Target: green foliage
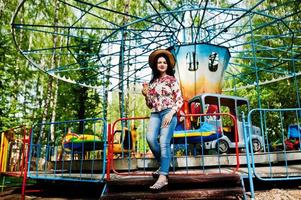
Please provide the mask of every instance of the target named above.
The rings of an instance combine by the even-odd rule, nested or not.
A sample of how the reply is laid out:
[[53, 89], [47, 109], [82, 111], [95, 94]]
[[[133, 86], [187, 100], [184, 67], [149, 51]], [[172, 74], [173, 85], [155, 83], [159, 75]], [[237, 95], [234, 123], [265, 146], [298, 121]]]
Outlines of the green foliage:
[[[49, 112], [45, 119], [51, 121], [51, 116], [55, 111], [57, 115], [55, 120], [59, 121], [82, 118], [89, 118], [100, 117], [100, 113], [102, 112], [100, 92], [93, 89], [84, 89], [74, 85], [59, 81], [56, 88], [54, 80], [49, 76], [30, 66], [24, 57], [21, 57], [13, 42], [10, 30], [10, 21], [18, 2], [17, 0], [5, 2], [2, 11], [2, 5], [0, 11], [1, 18], [0, 47], [0, 76], [1, 74], [0, 87], [1, 91], [0, 96], [0, 131], [23, 124], [30, 126], [37, 123], [41, 122], [47, 108]], [[37, 2], [31, 1], [27, 1], [19, 16], [24, 16], [24, 18], [17, 18], [16, 23], [26, 21], [31, 24], [35, 24], [35, 20], [38, 18], [39, 23], [54, 23], [54, 18], [55, 12], [52, 5], [54, 1], [41, 1]], [[31, 32], [24, 29], [17, 31], [16, 37], [18, 44], [21, 44], [21, 48], [28, 49], [43, 48], [43, 46], [48, 48], [54, 45], [54, 38], [56, 37], [59, 43], [64, 41], [61, 36], [45, 37], [44, 32]], [[97, 46], [89, 44], [92, 41], [84, 41], [79, 39], [71, 41], [71, 43], [81, 43], [80, 48], [75, 51], [79, 65], [84, 65], [86, 60], [90, 58], [92, 52], [96, 52]], [[102, 83], [96, 78], [90, 78], [97, 72], [91, 71], [73, 73], [76, 76], [80, 76], [84, 83], [87, 78], [90, 84], [101, 85]], [[37, 54], [31, 56], [37, 59], [37, 63], [46, 69], [52, 69], [52, 55], [41, 57]], [[69, 21], [74, 17], [65, 13], [70, 12], [66, 7], [57, 7], [60, 11], [58, 17], [63, 20]], [[57, 63], [69, 63], [71, 58], [67, 56], [59, 60], [53, 60]], [[51, 95], [49, 100], [50, 104], [45, 103], [49, 97], [47, 94], [48, 88]], [[47, 9], [40, 9], [44, 12], [34, 12], [38, 7]], [[97, 36], [89, 34], [91, 40]], [[52, 102], [57, 98], [57, 106]], [[57, 97], [55, 95], [55, 90], [59, 90]], [[80, 112], [85, 113], [79, 117]], [[54, 31], [50, 29], [45, 31]], [[66, 53], [66, 50], [60, 53]]]
[[31, 95], [25, 91], [25, 87], [31, 83], [27, 80], [30, 79], [31, 75], [26, 69], [26, 63], [24, 59], [20, 57], [15, 47], [14, 47], [11, 33], [9, 24], [12, 11], [17, 5], [17, 1], [1, 2], [0, 13], [0, 19], [1, 17], [0, 26], [0, 78], [1, 76], [0, 85], [0, 132], [9, 128], [17, 126], [22, 123], [26, 122], [30, 115], [27, 111], [29, 105], [26, 103], [21, 103], [19, 99], [24, 99], [23, 102], [31, 97]]
[[[289, 16], [293, 13], [297, 12], [298, 8], [300, 9], [300, 2], [289, 2], [284, 0], [278, 1], [270, 0], [263, 3], [259, 9], [265, 9], [265, 15], [252, 15], [252, 26], [251, 30], [255, 30], [252, 36], [246, 37], [248, 44], [243, 47], [240, 57], [250, 57], [251, 59], [238, 60], [234, 61], [242, 66], [239, 76], [235, 77], [236, 87], [253, 84], [258, 80], [260, 85], [227, 93], [229, 94], [246, 97], [250, 100], [251, 108], [268, 108], [272, 109], [279, 108], [293, 108], [300, 107], [300, 99], [297, 97], [300, 96], [301, 80], [299, 76], [273, 82], [273, 80], [281, 77], [290, 75], [301, 71], [301, 63], [300, 61], [301, 49], [296, 46], [301, 43], [300, 36], [300, 15], [293, 15], [282, 20], [276, 20], [285, 16]], [[274, 141], [281, 135], [282, 128], [280, 127], [281, 123], [281, 116], [277, 113], [269, 113], [266, 123], [269, 127], [267, 131], [269, 138]], [[282, 117], [285, 119], [285, 128], [289, 124], [295, 122], [296, 115], [292, 113], [284, 113]], [[261, 117], [259, 113], [255, 113], [253, 121], [255, 125], [259, 125], [261, 121]], [[254, 48], [254, 52], [244, 52], [243, 50], [251, 49]], [[266, 81], [272, 81], [270, 84], [260, 84]], [[266, 27], [262, 25], [267, 23], [272, 23]], [[285, 58], [297, 58], [293, 61]], [[234, 79], [230, 84], [234, 88]], [[267, 59], [269, 58], [278, 58], [276, 59]], [[267, 17], [269, 15], [274, 17]]]
[[[108, 10], [92, 9], [90, 5], [75, 1], [71, 1], [73, 7], [51, 0], [38, 1], [27, 0], [15, 22], [33, 24], [64, 25], [68, 24], [77, 27], [88, 27], [113, 28], [109, 30], [79, 30], [59, 29], [50, 27], [33, 31], [25, 28], [17, 30], [16, 39], [22, 49], [50, 49], [45, 51], [49, 55], [30, 54], [34, 61], [45, 70], [50, 70], [59, 66], [68, 66], [69, 73], [60, 72], [63, 77], [79, 80], [83, 83], [100, 86], [111, 81], [98, 79], [98, 74], [106, 72], [106, 66], [100, 66], [98, 60], [86, 62], [97, 55], [108, 52], [99, 52], [99, 41], [112, 34], [111, 40], [120, 39], [120, 32], [112, 33], [119, 28], [126, 25], [126, 34], [137, 34], [137, 29], [148, 29], [155, 30], [154, 23], [149, 21], [156, 20], [160, 23], [160, 18], [151, 18], [150, 15], [154, 14], [154, 10], [148, 1], [132, 0], [108, 0], [98, 4], [98, 6], [110, 8]], [[0, 42], [0, 131], [25, 123], [29, 125], [36, 124], [44, 119], [49, 122], [56, 113], [55, 121], [61, 121], [82, 118], [103, 117], [103, 110], [108, 110], [108, 122], [113, 122], [120, 116], [118, 108], [120, 104], [118, 94], [113, 92], [107, 100], [104, 91], [84, 88], [64, 82], [54, 80], [49, 76], [30, 66], [28, 62], [19, 54], [13, 42], [10, 30], [10, 20], [19, 1], [13, 0], [9, 1], [1, 1], [0, 14], [1, 21]], [[282, 35], [288, 30], [301, 30], [300, 15], [295, 15], [284, 23], [280, 21], [269, 26], [259, 28], [262, 23], [272, 22], [276, 18], [269, 18], [263, 15], [254, 15], [252, 19], [252, 28], [256, 30], [253, 36], [258, 43], [254, 44], [257, 48], [255, 52], [257, 58], [271, 57], [278, 56], [279, 60], [250, 60], [245, 60], [238, 64], [244, 66], [241, 70], [243, 75], [235, 81], [241, 82], [236, 87], [253, 83], [256, 78], [256, 67], [260, 81], [271, 80], [281, 76], [300, 71], [300, 50], [299, 46], [293, 46], [291, 51], [286, 51], [294, 39], [294, 44], [301, 44], [300, 32], [289, 33], [287, 38]], [[276, 108], [298, 107], [297, 93], [301, 93], [300, 76], [261, 86], [257, 91], [255, 87], [230, 93], [249, 98], [251, 103], [251, 107]], [[266, 9], [266, 13], [275, 16], [284, 16], [290, 13], [297, 12], [301, 5], [298, 1], [288, 6], [278, 6], [285, 4], [287, 0], [270, 0], [263, 3], [259, 9]], [[149, 116], [149, 110], [146, 106], [142, 94], [130, 93], [128, 99], [129, 104], [126, 109], [128, 117], [139, 116]], [[150, 1], [154, 8], [167, 11], [180, 8], [186, 4], [200, 4], [198, 0], [162, 0], [165, 6], [156, 1]], [[229, 1], [225, 0], [209, 1], [209, 6], [216, 5], [220, 7], [229, 7]], [[78, 47], [70, 49], [54, 49], [56, 38], [58, 47], [64, 44]], [[284, 51], [278, 51], [271, 49], [258, 50], [258, 46], [273, 47], [284, 47]], [[278, 127], [279, 116], [274, 115], [269, 123], [275, 123], [275, 127]], [[285, 61], [286, 57], [296, 57], [295, 63]], [[241, 56], [253, 57], [253, 51]], [[102, 17], [97, 18], [84, 12], [89, 12]], [[142, 131], [142, 122], [135, 125]], [[63, 56], [53, 58], [53, 52]], [[268, 70], [273, 70], [284, 73], [270, 73]], [[195, 24], [199, 23], [201, 19], [199, 17], [195, 19]], [[247, 45], [241, 50], [250, 49], [251, 45]], [[128, 13], [127, 17], [117, 12]], [[46, 108], [50, 112], [44, 117]], [[68, 42], [64, 35], [69, 34]], [[95, 4], [98, 1], [87, 1]], [[45, 32], [56, 33], [46, 35]], [[108, 101], [109, 105], [107, 109], [105, 105]], [[234, 82], [226, 83], [233, 86]], [[84, 67], [88, 70], [78, 70]], [[252, 40], [251, 36], [245, 40]], [[49, 88], [51, 97], [47, 93]], [[62, 67], [61, 71], [68, 70]], [[54, 96], [57, 89], [58, 95]], [[180, 18], [180, 14], [174, 17]], [[132, 45], [129, 41], [126, 45]], [[266, 71], [261, 69], [268, 67]], [[271, 35], [276, 37], [266, 37]], [[48, 106], [47, 102], [52, 102]]]
[[[146, 106], [145, 101], [145, 100], [142, 94], [138, 93], [130, 92], [129, 96], [129, 101], [130, 103], [128, 109], [127, 117], [145, 117], [150, 115], [150, 109]], [[119, 110], [117, 109], [119, 105], [118, 97], [118, 93], [116, 92], [112, 92], [111, 94], [111, 98], [109, 102], [108, 109], [108, 121], [112, 123], [117, 119], [121, 117], [119, 117], [120, 115]], [[131, 86], [130, 91], [134, 87], [132, 86]]]

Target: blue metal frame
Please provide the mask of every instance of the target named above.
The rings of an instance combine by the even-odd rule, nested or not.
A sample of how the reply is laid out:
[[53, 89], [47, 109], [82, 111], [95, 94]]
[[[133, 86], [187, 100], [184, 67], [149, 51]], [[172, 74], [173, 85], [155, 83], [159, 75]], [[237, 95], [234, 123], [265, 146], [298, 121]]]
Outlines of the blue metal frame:
[[[73, 70], [95, 70], [100, 79], [105, 75], [106, 68], [115, 69], [119, 64], [104, 62], [115, 59], [121, 54], [119, 62], [129, 66], [136, 66], [131, 68], [132, 73], [124, 76], [122, 80], [105, 89], [111, 91], [117, 89], [121, 82], [129, 80], [140, 83], [150, 79], [151, 73], [147, 66], [147, 55], [155, 48], [166, 48], [176, 45], [194, 44], [202, 42], [228, 47], [233, 59], [225, 78], [230, 80], [234, 77], [244, 82], [245, 85], [252, 85], [255, 81], [258, 85], [261, 80], [259, 73], [264, 71], [272, 75], [297, 73], [296, 64], [301, 61], [295, 57], [299, 52], [296, 37], [301, 31], [292, 28], [291, 23], [298, 23], [298, 16], [301, 11], [298, 10], [276, 15], [274, 10], [280, 10], [288, 6], [293, 7], [296, 2], [292, 0], [269, 5], [265, 0], [254, 2], [247, 8], [242, 0], [236, 0], [222, 7], [216, 7], [209, 1], [179, 1], [178, 4], [161, 0], [157, 2], [147, 1], [142, 4], [146, 6], [145, 13], [135, 13], [131, 8], [127, 11], [121, 6], [120, 10], [109, 6], [108, 1], [102, 1], [94, 4], [83, 0], [77, 1], [77, 4], [63, 1], [59, 1], [60, 7], [76, 9], [79, 14], [71, 24], [58, 23], [60, 25], [53, 25], [46, 23], [39, 23], [33, 24], [29, 21], [21, 21], [20, 18], [27, 19], [20, 15], [26, 15], [27, 1], [23, 0], [18, 7], [12, 19], [12, 31], [16, 46], [25, 57], [36, 67], [56, 78], [79, 85], [94, 88], [102, 88], [102, 85], [95, 85], [79, 80], [64, 77]], [[56, 66], [53, 70], [40, 64], [41, 57], [54, 53], [62, 58], [68, 55], [77, 56], [73, 49], [86, 44], [97, 47], [97, 51], [92, 53], [88, 66], [84, 67], [75, 62], [66, 63], [62, 66]], [[42, 37], [52, 37], [56, 35], [67, 39], [67, 43], [54, 48], [50, 47], [35, 46], [30, 49], [22, 48], [17, 39], [20, 29], [24, 35], [44, 33]], [[255, 35], [258, 31], [267, 29], [271, 26], [279, 26], [286, 31], [272, 35]], [[264, 41], [285, 38], [290, 38], [284, 41], [286, 45], [278, 46], [265, 45]], [[107, 43], [118, 47], [124, 44], [124, 48], [115, 52], [104, 53], [107, 49]], [[272, 49], [274, 54], [265, 58], [258, 55], [260, 51], [265, 49]], [[98, 20], [98, 26], [91, 25], [88, 21], [83, 25], [78, 25], [88, 17]], [[127, 19], [123, 22], [110, 19], [101, 13]], [[93, 31], [99, 37], [92, 37], [80, 34], [81, 30], [83, 32]], [[293, 63], [292, 72], [285, 67], [286, 63]], [[74, 38], [82, 40], [82, 44], [72, 44]], [[244, 64], [255, 59], [257, 64], [252, 66]], [[118, 74], [110, 72], [111, 80], [118, 78]], [[252, 79], [248, 81], [245, 77], [252, 78], [252, 74], [256, 74], [256, 80]], [[254, 24], [254, 21], [259, 18], [263, 19], [262, 22]], [[135, 46], [126, 44], [130, 41], [136, 41]], [[40, 15], [40, 9], [36, 9], [36, 15]], [[123, 42], [123, 33], [128, 34]], [[268, 64], [264, 59], [273, 59]], [[241, 68], [251, 70], [242, 72]], [[288, 56], [283, 58], [283, 53], [287, 53]], [[297, 90], [297, 95], [300, 103], [300, 96]], [[26, 10], [21, 14], [20, 9]], [[67, 51], [53, 51], [67, 49]], [[240, 60], [246, 62], [236, 62]]]
[[[32, 132], [30, 140], [30, 144], [28, 164], [28, 177], [33, 179], [56, 180], [72, 181], [87, 182], [103, 182], [105, 177], [107, 160], [106, 155], [107, 147], [107, 123], [105, 119], [99, 118], [94, 118], [92, 119], [78, 120], [74, 120], [58, 122], [41, 123], [32, 128]], [[70, 165], [69, 172], [62, 177], [55, 172], [47, 176], [48, 172], [44, 164], [44, 170], [42, 175], [40, 175], [37, 169], [34, 173], [30, 170], [31, 166], [31, 162], [33, 157], [33, 149], [37, 147], [37, 154], [41, 155], [39, 150], [41, 149], [40, 139], [37, 144], [34, 144], [33, 138], [34, 138], [35, 129], [39, 126], [43, 127], [49, 125], [49, 126], [54, 125], [63, 125], [75, 123], [81, 122], [92, 122], [96, 123], [98, 122], [102, 122], [103, 130], [102, 136], [103, 146], [102, 150], [103, 154], [102, 161], [102, 172], [96, 175], [100, 175], [100, 179], [93, 179], [92, 177], [94, 173], [94, 169], [95, 161], [93, 158], [92, 162], [92, 168], [89, 174], [91, 174], [91, 178], [87, 177], [86, 178], [82, 177], [83, 159], [80, 160], [80, 176], [75, 178], [70, 175], [72, 175], [71, 170], [73, 159], [70, 160]], [[50, 134], [48, 134], [47, 144], [46, 149], [49, 149], [49, 138]], [[82, 151], [81, 155], [83, 158], [83, 150], [84, 146], [82, 144]], [[60, 162], [62, 162], [62, 171], [64, 164], [64, 159]], [[49, 156], [49, 151], [46, 151], [46, 157]], [[57, 160], [55, 160], [55, 170], [57, 165]], [[93, 126], [95, 132], [95, 123]], [[71, 154], [73, 154], [73, 150], [71, 150]], [[64, 126], [65, 131], [66, 133], [66, 127]], [[95, 142], [94, 145], [94, 149], [95, 149]], [[40, 156], [37, 158], [40, 159]], [[38, 162], [38, 160], [35, 161]]]
[[[275, 109], [266, 109], [259, 108], [251, 110], [248, 114], [247, 119], [247, 123], [244, 122], [244, 133], [245, 141], [247, 141], [246, 148], [246, 155], [248, 170], [248, 177], [250, 186], [251, 196], [253, 199], [255, 195], [254, 192], [253, 176], [262, 181], [281, 181], [286, 180], [284, 181], [295, 180], [301, 180], [301, 175], [291, 176], [288, 175], [288, 163], [287, 154], [288, 150], [286, 149], [286, 145], [284, 144], [285, 136], [284, 138], [285, 129], [283, 125], [284, 124], [283, 117], [283, 113], [288, 112], [295, 112], [298, 125], [300, 124], [299, 119], [299, 114], [298, 114], [301, 110], [301, 108], [297, 108]], [[283, 144], [284, 162], [286, 177], [273, 177], [272, 168], [273, 168], [272, 163], [270, 156], [270, 151], [269, 144], [264, 150], [267, 154], [268, 158], [270, 173], [270, 177], [264, 178], [259, 175], [256, 171], [256, 168], [254, 158], [254, 153], [252, 143], [252, 136], [251, 138], [252, 130], [252, 117], [256, 112], [260, 112], [260, 114], [263, 118], [261, 121], [262, 125], [261, 130], [264, 137], [264, 131], [267, 129], [266, 124], [266, 113], [268, 112], [279, 113], [279, 117], [281, 126], [281, 132]], [[301, 146], [300, 145], [299, 153], [301, 153]], [[267, 136], [267, 138], [267, 144], [269, 141]]]

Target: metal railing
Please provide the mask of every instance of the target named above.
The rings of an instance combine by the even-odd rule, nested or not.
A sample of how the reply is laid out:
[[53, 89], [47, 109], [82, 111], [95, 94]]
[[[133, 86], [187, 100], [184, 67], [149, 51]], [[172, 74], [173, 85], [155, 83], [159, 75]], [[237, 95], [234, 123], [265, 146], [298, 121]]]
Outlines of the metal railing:
[[[300, 116], [301, 108], [288, 108], [286, 109], [253, 109], [248, 114], [248, 122], [245, 123], [244, 132], [245, 141], [248, 141], [246, 152], [247, 152], [248, 173], [252, 198], [254, 198], [254, 193], [253, 176], [262, 181], [278, 181], [301, 180], [301, 167], [300, 163], [301, 157], [301, 126]], [[254, 152], [252, 137], [253, 133], [251, 129], [252, 124], [256, 124], [261, 127], [261, 135], [263, 139], [262, 143], [263, 153], [257, 152], [259, 153]]]
[[[171, 174], [177, 174], [194, 175], [208, 173], [228, 173], [230, 171], [235, 173], [239, 168], [240, 162], [239, 163], [238, 135], [237, 120], [233, 115], [226, 113], [216, 113], [212, 114], [193, 114], [182, 116], [185, 118], [199, 118], [199, 125], [190, 130], [185, 130], [185, 124], [184, 126], [184, 130], [176, 130], [171, 143], [172, 149]], [[118, 175], [151, 175], [151, 171], [159, 166], [154, 157], [149, 149], [146, 139], [148, 124], [148, 117], [137, 117], [135, 118], [122, 118], [115, 121], [109, 129], [108, 138], [109, 151], [108, 156], [107, 179], [110, 179], [111, 172]], [[227, 121], [232, 124], [233, 135], [235, 146], [234, 150], [236, 154], [224, 154], [220, 153], [219, 148], [218, 138], [214, 139], [217, 146], [214, 156], [206, 154], [209, 150], [204, 147], [213, 141], [206, 140], [207, 135], [202, 135], [202, 125], [207, 122], [209, 117], [216, 119], [211, 119], [211, 124], [215, 129], [211, 134], [219, 133], [222, 137], [224, 133], [223, 121]], [[195, 134], [200, 134], [197, 141], [191, 142], [191, 137], [195, 137]], [[177, 141], [176, 134], [181, 134], [183, 138], [182, 138], [181, 142]]]
[[42, 123], [37, 125], [32, 129], [32, 133], [30, 139], [30, 147], [28, 163], [28, 177], [35, 179], [58, 180], [72, 181], [89, 182], [102, 182], [105, 178], [107, 143], [107, 122], [99, 117], [94, 119], [76, 120], [70, 121]]

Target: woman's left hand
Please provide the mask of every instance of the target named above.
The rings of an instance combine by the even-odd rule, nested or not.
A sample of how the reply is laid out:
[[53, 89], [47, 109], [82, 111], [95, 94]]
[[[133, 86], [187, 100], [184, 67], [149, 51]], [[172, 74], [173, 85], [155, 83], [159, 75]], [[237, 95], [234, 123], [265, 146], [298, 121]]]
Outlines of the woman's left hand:
[[166, 114], [163, 119], [161, 127], [163, 128], [167, 127], [170, 123], [172, 119], [173, 115], [174, 117], [175, 112], [176, 111], [172, 110]]

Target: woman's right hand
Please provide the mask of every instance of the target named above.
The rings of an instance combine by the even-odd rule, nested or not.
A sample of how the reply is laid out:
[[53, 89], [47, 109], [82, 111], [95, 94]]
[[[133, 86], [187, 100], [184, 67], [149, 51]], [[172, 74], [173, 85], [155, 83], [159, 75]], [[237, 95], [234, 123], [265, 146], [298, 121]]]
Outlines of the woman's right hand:
[[141, 85], [143, 86], [142, 93], [144, 96], [147, 96], [148, 92], [148, 83], [145, 82]]

